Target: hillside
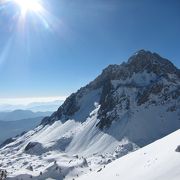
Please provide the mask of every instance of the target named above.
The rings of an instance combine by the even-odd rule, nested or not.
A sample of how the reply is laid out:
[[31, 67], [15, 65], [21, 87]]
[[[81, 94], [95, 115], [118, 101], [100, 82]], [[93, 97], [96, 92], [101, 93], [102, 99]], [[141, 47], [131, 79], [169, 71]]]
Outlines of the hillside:
[[108, 180], [110, 179], [117, 180], [121, 179], [126, 180], [145, 180], [143, 179], [150, 180], [176, 180], [180, 179], [180, 173], [179, 169], [180, 165], [180, 153], [177, 148], [180, 144], [179, 140], [180, 136], [180, 130], [179, 130], [137, 151], [123, 157], [115, 161], [108, 165], [100, 171], [87, 174], [77, 180]]
[[179, 129], [180, 129], [180, 70], [173, 65], [170, 61], [150, 51], [140, 50], [129, 58], [127, 62], [120, 65], [111, 65], [104, 69], [102, 73], [97, 78], [68, 97], [64, 103], [49, 117], [44, 118], [38, 127], [17, 138], [17, 140], [7, 145], [0, 150], [0, 156], [3, 160], [1, 167], [6, 168], [11, 173], [11, 177], [24, 177], [28, 178], [32, 175], [34, 179], [45, 179], [50, 177], [54, 179], [65, 179], [77, 177], [87, 172], [94, 171], [109, 164], [116, 159], [145, 146]]

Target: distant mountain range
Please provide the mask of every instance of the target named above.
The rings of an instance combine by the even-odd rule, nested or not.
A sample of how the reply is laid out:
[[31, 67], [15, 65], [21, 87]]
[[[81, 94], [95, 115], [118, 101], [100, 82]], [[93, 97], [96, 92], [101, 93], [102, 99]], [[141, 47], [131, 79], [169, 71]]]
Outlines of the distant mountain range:
[[0, 121], [0, 144], [10, 138], [14, 137], [18, 135], [21, 135], [23, 132], [28, 131], [34, 128], [40, 123], [44, 116], [40, 116], [42, 117], [37, 117], [24, 119], [13, 121]]
[[[3, 163], [2, 168], [8, 168], [11, 178], [27, 179], [30, 177], [33, 179], [56, 179], [60, 180], [67, 179], [74, 179], [86, 173], [90, 173], [93, 171], [100, 172], [108, 164], [117, 159], [145, 146], [179, 129], [180, 129], [180, 70], [176, 67], [168, 60], [155, 53], [149, 51], [141, 50], [131, 56], [128, 61], [118, 65], [108, 65], [96, 79], [69, 96], [61, 106], [50, 116], [44, 118], [39, 126], [32, 130], [18, 137], [12, 142], [3, 147], [0, 151], [0, 159], [3, 158]], [[166, 155], [170, 152], [170, 157], [177, 158], [177, 154], [171, 153], [172, 149], [167, 148], [165, 142], [152, 145], [152, 151], [147, 149], [140, 151], [141, 155], [145, 156], [146, 151], [153, 153], [158, 149], [164, 148], [161, 152]], [[166, 173], [162, 177], [172, 171], [177, 174], [177, 169], [168, 169], [164, 164], [164, 159], [161, 159], [151, 172], [157, 171]], [[132, 158], [133, 164], [128, 163], [129, 169], [125, 169], [129, 176], [127, 179], [134, 179], [131, 175], [131, 169], [135, 168], [137, 162], [139, 163], [141, 159]], [[164, 158], [158, 151], [158, 157], [148, 155], [142, 162], [148, 162], [148, 167], [152, 162], [156, 164], [156, 160], [148, 158]], [[169, 147], [179, 135], [178, 130], [175, 137], [167, 141]], [[150, 177], [148, 171], [144, 170], [143, 178]], [[105, 178], [112, 179], [112, 176], [100, 176], [96, 179]], [[116, 166], [124, 167], [122, 160]], [[162, 180], [161, 176], [150, 179]], [[177, 140], [173, 145], [173, 153], [177, 143]], [[94, 179], [94, 176], [87, 176], [87, 179]], [[168, 178], [173, 180], [172, 172]], [[166, 158], [165, 164], [171, 159]], [[179, 161], [176, 161], [177, 167], [179, 166]], [[122, 180], [124, 176], [116, 178]]]
[[7, 139], [15, 136], [20, 134], [25, 131], [27, 131], [34, 128], [40, 123], [43, 118], [52, 114], [53, 113], [49, 111], [47, 112], [33, 112], [29, 110], [13, 110], [15, 111], [7, 112], [0, 112], [0, 144]]
[[33, 112], [29, 110], [22, 110], [18, 109], [20, 110], [16, 110], [9, 112], [0, 112], [0, 121], [15, 121], [25, 119], [30, 119], [39, 117], [43, 117], [51, 115], [52, 113], [51, 111], [43, 112]]
[[37, 102], [31, 103], [27, 105], [17, 105], [5, 104], [1, 104], [0, 107], [0, 112], [17, 110], [17, 109], [26, 110], [30, 110], [36, 112], [40, 111], [43, 112], [50, 111], [54, 111], [64, 102], [61, 100], [55, 100], [57, 101], [47, 102]]
[[0, 145], [3, 141], [10, 142], [11, 140], [12, 139], [6, 140], [8, 139], [21, 134], [22, 132], [27, 131], [36, 127], [41, 121], [44, 117], [49, 116], [51, 115], [53, 111], [57, 109], [62, 103], [64, 101], [58, 100], [54, 101], [48, 102], [37, 102], [31, 103], [27, 105], [7, 105], [9, 104], [0, 105]]

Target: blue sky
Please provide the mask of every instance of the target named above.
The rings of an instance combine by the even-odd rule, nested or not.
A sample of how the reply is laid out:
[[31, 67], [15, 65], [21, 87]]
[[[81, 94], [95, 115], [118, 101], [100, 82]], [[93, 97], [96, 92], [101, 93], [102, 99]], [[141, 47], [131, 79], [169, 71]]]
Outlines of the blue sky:
[[62, 96], [66, 96], [75, 91], [92, 80], [109, 64], [119, 64], [124, 61], [137, 50], [144, 49], [154, 51], [171, 60], [176, 66], [180, 67], [180, 0], [43, 0], [43, 6], [48, 12], [44, 21], [31, 11], [24, 21], [24, 28], [17, 24], [17, 19], [12, 17], [17, 13], [18, 9], [17, 5], [7, 5], [0, 9], [0, 98], [39, 97]]

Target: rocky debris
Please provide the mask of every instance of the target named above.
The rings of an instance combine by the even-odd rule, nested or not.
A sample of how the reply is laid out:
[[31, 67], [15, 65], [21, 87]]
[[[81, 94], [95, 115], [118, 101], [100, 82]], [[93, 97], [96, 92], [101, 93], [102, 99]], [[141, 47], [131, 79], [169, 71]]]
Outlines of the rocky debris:
[[31, 165], [30, 164], [27, 168], [28, 170], [33, 171], [33, 166]]
[[5, 180], [7, 177], [7, 171], [5, 170], [0, 169], [0, 180]]
[[138, 149], [139, 148], [136, 144], [126, 141], [128, 142], [124, 142], [124, 144], [119, 145], [116, 149], [113, 155], [116, 159], [121, 157], [129, 153], [130, 152], [132, 152]]

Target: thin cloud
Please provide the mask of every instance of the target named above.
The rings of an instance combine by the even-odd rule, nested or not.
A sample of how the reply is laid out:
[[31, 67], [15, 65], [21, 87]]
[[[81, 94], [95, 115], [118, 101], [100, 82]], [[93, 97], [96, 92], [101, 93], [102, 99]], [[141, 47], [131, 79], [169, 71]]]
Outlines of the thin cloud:
[[19, 105], [27, 105], [31, 103], [38, 102], [51, 102], [53, 101], [60, 100], [64, 101], [66, 98], [66, 96], [54, 96], [56, 97], [52, 96], [54, 97], [32, 97], [16, 98], [0, 98], [0, 105], [4, 104]]

